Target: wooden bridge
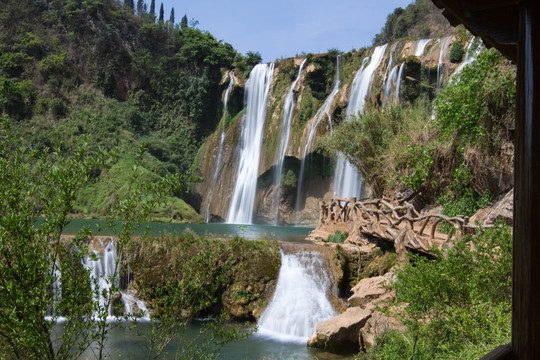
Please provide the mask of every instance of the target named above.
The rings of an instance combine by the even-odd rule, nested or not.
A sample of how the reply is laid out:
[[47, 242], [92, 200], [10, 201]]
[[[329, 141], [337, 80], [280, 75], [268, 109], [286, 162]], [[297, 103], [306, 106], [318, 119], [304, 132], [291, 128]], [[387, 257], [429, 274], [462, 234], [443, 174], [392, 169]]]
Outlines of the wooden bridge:
[[[341, 228], [347, 225], [351, 233], [356, 233], [365, 238], [375, 238], [393, 243], [398, 257], [402, 258], [407, 248], [425, 253], [431, 253], [434, 245], [441, 248], [448, 244], [452, 236], [463, 236], [465, 232], [472, 231], [476, 226], [468, 224], [468, 217], [460, 216], [450, 217], [439, 214], [419, 214], [412, 205], [406, 201], [399, 205], [393, 205], [385, 199], [356, 200], [356, 198], [344, 199], [337, 198], [332, 200], [320, 203], [319, 223], [317, 229], [326, 230]], [[444, 223], [448, 224], [446, 231], [442, 231], [441, 227]]]

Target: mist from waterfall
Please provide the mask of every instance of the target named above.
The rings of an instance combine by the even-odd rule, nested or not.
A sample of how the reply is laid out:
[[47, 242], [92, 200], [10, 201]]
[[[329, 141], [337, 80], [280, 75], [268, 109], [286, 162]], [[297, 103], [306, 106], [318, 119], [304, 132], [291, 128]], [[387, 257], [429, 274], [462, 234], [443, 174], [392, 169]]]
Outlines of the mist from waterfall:
[[297, 214], [301, 210], [301, 206], [305, 200], [303, 197], [303, 184], [305, 175], [306, 159], [309, 153], [312, 149], [316, 131], [320, 123], [324, 119], [328, 119], [331, 127], [331, 118], [330, 109], [335, 97], [339, 91], [341, 86], [340, 68], [341, 66], [341, 55], [336, 56], [336, 74], [334, 84], [332, 91], [326, 99], [322, 106], [318, 110], [313, 119], [308, 125], [308, 133], [301, 157], [301, 164], [297, 184], [297, 190], [295, 210]]
[[230, 92], [234, 83], [234, 77], [232, 73], [233, 72], [229, 72], [229, 83], [224, 95], [223, 106], [223, 117], [221, 122], [222, 126], [221, 125], [220, 142], [218, 152], [215, 164], [214, 174], [213, 176], [209, 194], [207, 197], [206, 202], [207, 202], [205, 214], [205, 221], [208, 223], [210, 219], [210, 206], [219, 175], [222, 168], [221, 161], [224, 141], [226, 133], [225, 131], [225, 127], [227, 104]]
[[275, 291], [270, 303], [258, 321], [258, 333], [281, 341], [305, 343], [308, 338], [315, 330], [318, 323], [325, 321], [337, 315], [327, 296], [328, 292], [332, 291], [333, 283], [326, 267], [325, 261], [317, 251], [303, 251], [293, 254], [286, 254], [281, 250], [281, 266]]
[[239, 163], [232, 198], [227, 217], [227, 222], [235, 224], [251, 224], [252, 222], [261, 150], [268, 97], [274, 69], [274, 63], [268, 64], [258, 64], [253, 69], [246, 84], [247, 101], [246, 108], [246, 113], [242, 120], [241, 132], [239, 143], [240, 150]]
[[283, 109], [280, 135], [280, 144], [278, 152], [278, 158], [274, 174], [275, 197], [274, 199], [275, 215], [274, 224], [277, 225], [279, 220], [279, 208], [281, 184], [281, 179], [283, 168], [284, 159], [289, 142], [294, 106], [295, 102], [294, 95], [294, 90], [298, 82], [302, 75], [306, 59], [304, 59], [301, 64], [296, 78], [290, 87], [285, 98]]
[[[370, 59], [365, 58], [363, 64], [356, 74], [352, 84], [351, 95], [346, 113], [347, 117], [345, 121], [351, 121], [353, 117], [364, 112], [365, 100], [369, 93], [375, 72], [383, 59], [387, 44], [376, 47]], [[350, 163], [340, 151], [337, 158], [337, 163], [334, 178], [334, 185], [333, 190], [334, 196], [345, 198], [361, 196], [362, 186], [361, 176], [355, 166]], [[369, 61], [366, 65], [366, 59]]]

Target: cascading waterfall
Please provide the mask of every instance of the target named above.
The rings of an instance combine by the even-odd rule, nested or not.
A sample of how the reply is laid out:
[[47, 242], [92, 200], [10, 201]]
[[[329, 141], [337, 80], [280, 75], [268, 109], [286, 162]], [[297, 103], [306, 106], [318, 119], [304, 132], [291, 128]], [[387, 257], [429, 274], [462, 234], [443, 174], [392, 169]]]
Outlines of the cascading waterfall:
[[253, 69], [246, 84], [247, 102], [247, 106], [246, 113], [242, 121], [242, 131], [240, 137], [240, 157], [236, 180], [231, 203], [229, 209], [227, 219], [227, 223], [244, 224], [248, 224], [252, 223], [253, 211], [256, 192], [257, 180], [266, 111], [268, 97], [274, 69], [274, 63], [268, 64], [258, 64]]
[[476, 38], [473, 36], [469, 43], [466, 51], [465, 58], [461, 64], [459, 65], [451, 76], [451, 78], [452, 78], [461, 72], [462, 69], [469, 64], [476, 60], [482, 49], [482, 43], [480, 42], [478, 43], [476, 48], [472, 52], [471, 49], [472, 47], [475, 42]]
[[442, 79], [444, 71], [444, 65], [443, 61], [451, 40], [452, 39], [451, 35], [440, 40], [441, 45], [440, 48], [439, 59], [437, 69], [437, 90], [440, 90], [442, 86]]
[[207, 202], [205, 216], [205, 221], [208, 223], [210, 219], [210, 204], [212, 200], [216, 184], [222, 167], [221, 162], [224, 141], [226, 133], [225, 130], [225, 119], [227, 107], [228, 98], [233, 85], [234, 85], [234, 77], [232, 73], [233, 72], [229, 72], [229, 83], [224, 95], [223, 106], [223, 115], [219, 147], [215, 165], [214, 174], [212, 180], [209, 194], [207, 197]]
[[384, 97], [384, 105], [392, 101], [392, 100], [399, 101], [399, 94], [400, 86], [402, 78], [404, 63], [394, 66], [390, 72], [385, 82], [383, 91]]
[[425, 48], [427, 45], [431, 40], [432, 39], [420, 39], [422, 40], [418, 40], [415, 51], [414, 56], [420, 57], [421, 56], [424, 54]]
[[336, 59], [336, 76], [333, 89], [323, 104], [318, 110], [312, 121], [310, 123], [306, 142], [302, 153], [300, 170], [297, 185], [297, 190], [296, 205], [295, 209], [297, 214], [301, 209], [301, 205], [303, 193], [303, 183], [305, 175], [305, 168], [307, 155], [312, 149], [313, 143], [318, 125], [319, 125], [322, 119], [327, 118], [331, 127], [331, 120], [330, 109], [336, 95], [339, 91], [341, 86], [340, 70], [341, 62], [341, 57], [339, 54]]
[[[373, 79], [374, 73], [379, 66], [386, 50], [387, 44], [376, 47], [368, 64], [359, 69], [353, 81], [350, 100], [346, 110], [347, 116], [346, 121], [351, 121], [351, 118], [364, 111], [365, 99], [369, 92]], [[361, 196], [362, 184], [361, 177], [357, 170], [345, 157], [341, 152], [339, 152], [334, 179], [334, 186], [333, 191], [335, 196], [345, 198]]]
[[[113, 302], [109, 301], [110, 293], [113, 287], [119, 289], [120, 279], [120, 264], [117, 257], [115, 240], [111, 240], [101, 252], [96, 250], [93, 251], [93, 256], [88, 256], [83, 260], [83, 264], [89, 271], [91, 279], [92, 292], [98, 297], [98, 301], [100, 308], [104, 308], [108, 301], [108, 319], [115, 319]], [[128, 315], [136, 313], [134, 304], [143, 315], [143, 319], [148, 319], [149, 314], [144, 302], [138, 299], [124, 291], [119, 291], [121, 296], [120, 299], [124, 307], [124, 314]]]
[[277, 226], [279, 218], [279, 206], [281, 183], [281, 177], [283, 169], [283, 165], [286, 151], [288, 146], [290, 136], [291, 124], [293, 115], [294, 103], [294, 90], [298, 82], [302, 75], [306, 59], [304, 59], [301, 63], [297, 77], [291, 85], [288, 91], [284, 102], [281, 129], [281, 139], [278, 154], [278, 160], [276, 165], [276, 169], [274, 173], [275, 199], [274, 198], [275, 214], [275, 218], [274, 222]]
[[333, 288], [333, 284], [320, 254], [316, 252], [301, 251], [295, 254], [286, 254], [281, 250], [281, 266], [275, 292], [269, 305], [262, 315], [258, 322], [258, 330], [260, 334], [285, 341], [304, 343], [315, 330], [317, 323], [328, 320], [337, 314], [327, 297], [327, 293]]

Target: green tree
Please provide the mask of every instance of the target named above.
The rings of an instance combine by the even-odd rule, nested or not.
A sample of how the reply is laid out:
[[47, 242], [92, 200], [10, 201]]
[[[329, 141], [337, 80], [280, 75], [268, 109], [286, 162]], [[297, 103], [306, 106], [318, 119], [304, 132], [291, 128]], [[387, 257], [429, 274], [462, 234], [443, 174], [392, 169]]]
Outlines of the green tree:
[[144, 0], [137, 0], [137, 14], [141, 15], [145, 12], [144, 9]]
[[151, 0], [150, 10], [150, 14], [153, 15], [155, 15], [155, 0]]
[[158, 23], [163, 24], [164, 22], [164, 12], [163, 3], [161, 3], [159, 13]]
[[175, 20], [174, 7], [172, 7], [171, 10], [170, 14], [169, 19], [168, 21], [171, 28], [174, 27]]
[[[87, 271], [81, 265], [81, 260], [87, 253], [88, 231], [81, 231], [70, 243], [61, 239], [62, 231], [68, 221], [67, 216], [72, 210], [76, 194], [81, 187], [92, 179], [92, 174], [104, 164], [105, 154], [101, 152], [94, 154], [88, 153], [83, 144], [72, 157], [67, 157], [58, 150], [50, 152], [30, 151], [20, 148], [18, 139], [14, 137], [9, 121], [4, 117], [0, 134], [0, 239], [0, 270], [2, 276], [0, 290], [0, 357], [53, 359], [62, 358], [76, 358], [98, 338], [105, 322], [87, 322], [85, 318], [102, 310], [92, 297]], [[60, 313], [67, 318], [62, 330], [59, 334], [54, 324]], [[61, 280], [61, 291], [57, 284]], [[41, 217], [41, 222], [35, 223]], [[60, 290], [63, 296], [58, 296]]]
[[181, 29], [183, 30], [187, 28], [188, 28], [188, 23], [187, 14], [186, 14], [182, 17], [181, 22]]

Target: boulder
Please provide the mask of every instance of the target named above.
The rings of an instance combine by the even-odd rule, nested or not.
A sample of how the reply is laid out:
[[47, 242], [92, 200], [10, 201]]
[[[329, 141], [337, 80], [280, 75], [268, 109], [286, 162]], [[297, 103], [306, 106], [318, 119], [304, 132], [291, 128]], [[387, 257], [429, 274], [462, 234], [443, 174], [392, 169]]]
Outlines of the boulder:
[[359, 281], [357, 285], [352, 288], [353, 295], [348, 300], [349, 304], [354, 307], [359, 307], [365, 309], [372, 309], [377, 305], [384, 301], [393, 301], [395, 298], [395, 291], [389, 286], [394, 276], [391, 271], [383, 276], [372, 277], [370, 278], [365, 278]]
[[315, 333], [308, 339], [308, 346], [325, 349], [335, 353], [350, 353], [358, 351], [360, 347], [359, 338], [360, 340], [360, 331], [371, 316], [371, 311], [357, 307], [351, 307], [341, 314], [329, 320], [322, 322], [317, 325]]
[[375, 345], [377, 337], [381, 336], [389, 330], [394, 329], [400, 331], [405, 331], [406, 327], [398, 320], [392, 317], [387, 316], [379, 311], [374, 311], [371, 316], [366, 323], [364, 327], [361, 328], [360, 333], [360, 337], [359, 342], [364, 349], [371, 346]]
[[469, 223], [474, 224], [485, 226], [494, 224], [496, 221], [501, 220], [507, 224], [512, 226], [513, 220], [513, 203], [514, 193], [513, 189], [504, 195], [499, 197], [490, 207], [478, 210], [469, 220]]

